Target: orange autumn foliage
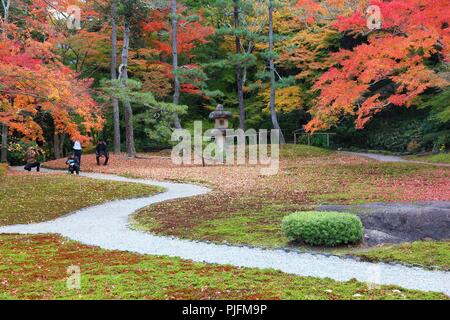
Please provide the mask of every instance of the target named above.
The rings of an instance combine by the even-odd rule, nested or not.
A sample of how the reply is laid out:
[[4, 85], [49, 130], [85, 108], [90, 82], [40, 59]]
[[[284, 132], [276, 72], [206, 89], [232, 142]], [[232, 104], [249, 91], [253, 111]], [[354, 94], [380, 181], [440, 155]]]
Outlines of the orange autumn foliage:
[[[100, 108], [92, 98], [89, 91], [93, 81], [80, 79], [74, 71], [63, 65], [55, 51], [64, 38], [48, 20], [52, 13], [45, 1], [35, 1], [27, 7], [25, 2], [20, 4], [29, 11], [21, 25], [2, 23], [3, 32], [0, 36], [0, 122], [7, 124], [12, 132], [17, 132], [30, 140], [44, 140], [42, 129], [35, 120], [35, 116], [39, 113], [47, 113], [51, 115], [58, 133], [67, 133], [71, 138], [86, 142], [90, 140], [87, 134], [94, 130], [100, 130], [104, 124]], [[45, 35], [37, 38], [36, 34]]]
[[[411, 106], [413, 100], [430, 88], [448, 85], [448, 83], [426, 64], [432, 56], [445, 62], [449, 60], [450, 37], [449, 18], [450, 2], [445, 0], [393, 0], [391, 1], [370, 1], [370, 4], [379, 6], [382, 14], [382, 29], [369, 32], [364, 12], [358, 11], [347, 17], [339, 17], [334, 26], [341, 32], [349, 32], [355, 34], [369, 34], [367, 41], [350, 50], [342, 50], [331, 55], [332, 67], [319, 78], [313, 88], [320, 93], [311, 112], [313, 119], [305, 128], [312, 132], [328, 129], [339, 122], [342, 116], [356, 116], [356, 128], [364, 128], [373, 116], [389, 106]], [[375, 90], [374, 86], [384, 81], [392, 83], [393, 90]]]

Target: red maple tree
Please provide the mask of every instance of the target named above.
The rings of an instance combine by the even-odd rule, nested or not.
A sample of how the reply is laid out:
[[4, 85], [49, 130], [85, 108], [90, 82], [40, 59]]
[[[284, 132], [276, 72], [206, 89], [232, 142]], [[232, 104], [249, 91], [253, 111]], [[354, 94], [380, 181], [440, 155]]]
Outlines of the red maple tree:
[[11, 132], [18, 132], [28, 139], [33, 140], [44, 140], [42, 129], [34, 118], [40, 111], [52, 115], [57, 133], [67, 133], [70, 137], [84, 142], [90, 140], [87, 134], [92, 130], [99, 130], [103, 125], [102, 113], [100, 108], [90, 95], [90, 87], [93, 82], [89, 79], [80, 79], [78, 74], [63, 64], [55, 52], [57, 47], [63, 43], [63, 36], [55, 30], [54, 26], [49, 21], [49, 15], [55, 14], [53, 10], [45, 1], [35, 1], [28, 5], [25, 1], [20, 4], [27, 13], [20, 24], [1, 22], [2, 32], [0, 38], [0, 122], [9, 126]]
[[[203, 17], [201, 13], [197, 13], [198, 19], [190, 19], [188, 15], [187, 8], [183, 6], [178, 6], [178, 13], [180, 17], [178, 21], [178, 29], [177, 46], [178, 54], [183, 57], [186, 61], [191, 61], [194, 57], [193, 50], [197, 45], [208, 43], [208, 37], [214, 33], [214, 28], [205, 25]], [[172, 29], [169, 17], [170, 12], [169, 8], [164, 10], [156, 10], [152, 11], [150, 19], [143, 26], [143, 30], [150, 39], [150, 44], [160, 59], [156, 63], [162, 66], [166, 74], [169, 78], [173, 78], [172, 70], [172, 66], [163, 60], [172, 55], [171, 39]], [[193, 75], [189, 80], [185, 77], [181, 77], [181, 92], [197, 95], [201, 95], [201, 90], [197, 84], [203, 80], [195, 77], [195, 71], [202, 68], [198, 65], [193, 63], [189, 63], [179, 67], [179, 69]], [[160, 37], [161, 33], [166, 33], [168, 37]]]
[[[336, 124], [344, 116], [357, 116], [356, 127], [362, 128], [378, 113], [389, 106], [411, 106], [414, 99], [430, 88], [448, 85], [448, 82], [429, 66], [431, 60], [444, 62], [449, 60], [450, 37], [449, 18], [450, 2], [446, 0], [393, 0], [389, 1], [370, 1], [370, 5], [376, 5], [381, 9], [382, 19], [382, 29], [370, 31], [367, 25], [366, 12], [358, 11], [347, 17], [339, 17], [334, 25], [339, 31], [368, 38], [350, 50], [343, 49], [331, 55], [333, 65], [315, 84], [313, 89], [320, 93], [311, 112], [314, 119], [304, 128], [309, 131], [325, 130]], [[379, 90], [378, 86], [383, 82], [388, 85]]]

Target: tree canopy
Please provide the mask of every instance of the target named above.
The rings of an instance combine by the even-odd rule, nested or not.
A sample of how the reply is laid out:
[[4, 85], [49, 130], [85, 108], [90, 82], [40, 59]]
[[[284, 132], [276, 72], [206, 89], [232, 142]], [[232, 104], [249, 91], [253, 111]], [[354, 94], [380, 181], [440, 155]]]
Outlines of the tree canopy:
[[[176, 127], [191, 128], [194, 120], [203, 120], [208, 127], [208, 114], [220, 103], [233, 112], [232, 126], [258, 129], [280, 127], [288, 139], [294, 130], [301, 129], [311, 132], [336, 130], [356, 133], [371, 130], [371, 123], [388, 115], [399, 115], [404, 108], [414, 117], [418, 115], [426, 122], [425, 134], [439, 135], [439, 144], [448, 144], [450, 123], [448, 99], [449, 86], [450, 4], [447, 0], [219, 0], [212, 1], [173, 0], [60, 0], [0, 0], [0, 121], [10, 138], [52, 144], [51, 136], [67, 137], [89, 143], [101, 135], [121, 145], [120, 130], [124, 129], [128, 155], [135, 155], [134, 140], [138, 149], [169, 146], [170, 133]], [[375, 10], [380, 13], [379, 21], [374, 20]]]

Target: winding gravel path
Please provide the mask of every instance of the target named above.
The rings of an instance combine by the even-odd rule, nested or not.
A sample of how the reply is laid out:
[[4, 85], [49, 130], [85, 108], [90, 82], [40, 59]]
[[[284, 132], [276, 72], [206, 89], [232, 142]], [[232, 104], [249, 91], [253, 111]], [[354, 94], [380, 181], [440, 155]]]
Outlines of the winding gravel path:
[[398, 265], [365, 263], [351, 259], [306, 253], [290, 252], [283, 250], [268, 250], [244, 247], [210, 244], [157, 236], [129, 229], [129, 216], [139, 209], [161, 202], [169, 200], [196, 196], [208, 193], [209, 189], [196, 185], [160, 182], [149, 180], [130, 179], [118, 176], [90, 173], [82, 173], [84, 177], [103, 180], [127, 182], [159, 186], [167, 189], [165, 193], [146, 198], [130, 200], [116, 201], [82, 210], [71, 215], [49, 222], [30, 225], [9, 226], [0, 228], [0, 234], [32, 234], [55, 233], [87, 245], [97, 246], [105, 249], [126, 251], [142, 254], [158, 255], [182, 258], [193, 261], [263, 269], [273, 269], [296, 275], [323, 278], [329, 278], [339, 281], [347, 281], [353, 279], [381, 285], [397, 285], [405, 288], [426, 291], [442, 292], [450, 296], [450, 272], [432, 271]]
[[382, 162], [392, 162], [396, 163], [401, 162], [415, 162], [413, 161], [409, 161], [397, 156], [391, 156], [379, 154], [372, 153], [368, 153], [348, 152], [342, 152], [345, 154], [368, 158]]

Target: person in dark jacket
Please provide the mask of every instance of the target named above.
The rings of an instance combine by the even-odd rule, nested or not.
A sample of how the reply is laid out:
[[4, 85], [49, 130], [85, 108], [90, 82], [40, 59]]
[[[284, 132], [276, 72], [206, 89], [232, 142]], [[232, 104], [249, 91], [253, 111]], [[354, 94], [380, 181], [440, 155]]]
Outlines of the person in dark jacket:
[[105, 158], [104, 164], [105, 166], [108, 165], [109, 157], [109, 152], [107, 143], [104, 141], [99, 141], [99, 142], [96, 147], [96, 155], [97, 165], [100, 165], [100, 158], [103, 157]]
[[66, 163], [68, 166], [68, 170], [70, 174], [74, 174], [75, 172], [78, 176], [80, 172], [80, 166], [79, 159], [75, 154], [71, 154], [66, 162]]
[[40, 167], [41, 165], [39, 161], [38, 162], [39, 151], [36, 147], [31, 147], [27, 149], [25, 156], [25, 158], [26, 164], [24, 168], [26, 171], [32, 172], [30, 171], [35, 167], [37, 172], [40, 172]]
[[81, 166], [82, 147], [82, 145], [80, 141], [79, 140], [75, 140], [73, 146], [73, 152], [74, 154], [78, 159], [80, 166]]

